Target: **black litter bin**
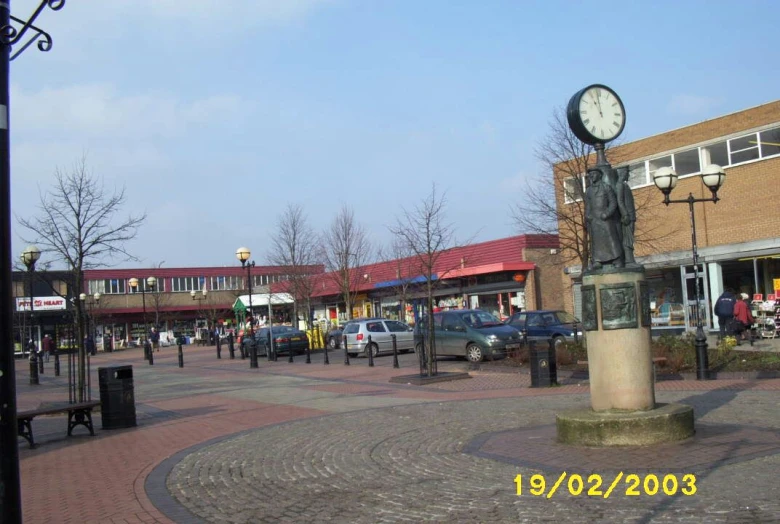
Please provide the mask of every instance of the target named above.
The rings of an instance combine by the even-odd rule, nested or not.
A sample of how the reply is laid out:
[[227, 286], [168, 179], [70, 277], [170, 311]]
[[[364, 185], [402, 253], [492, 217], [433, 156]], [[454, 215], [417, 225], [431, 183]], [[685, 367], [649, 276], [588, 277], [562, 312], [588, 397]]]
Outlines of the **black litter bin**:
[[133, 371], [131, 365], [98, 368], [99, 387], [100, 391], [102, 425], [103, 429], [114, 429], [132, 427], [136, 426], [136, 416], [134, 396]]
[[557, 384], [557, 370], [554, 347], [552, 343], [540, 342], [531, 341], [529, 350], [531, 381], [531, 387], [548, 387]]

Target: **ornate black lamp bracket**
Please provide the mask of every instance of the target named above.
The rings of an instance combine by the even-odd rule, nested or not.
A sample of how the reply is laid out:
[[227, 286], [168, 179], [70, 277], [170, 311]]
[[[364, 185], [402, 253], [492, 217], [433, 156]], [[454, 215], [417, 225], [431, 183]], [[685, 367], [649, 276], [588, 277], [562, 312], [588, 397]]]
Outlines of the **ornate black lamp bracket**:
[[0, 43], [5, 46], [9, 46], [9, 52], [11, 52], [12, 47], [21, 41], [24, 37], [28, 30], [34, 31], [33, 36], [17, 51], [11, 54], [9, 61], [12, 61], [21, 54], [37, 39], [37, 46], [40, 51], [47, 52], [51, 49], [53, 42], [51, 36], [46, 32], [34, 25], [35, 21], [42, 11], [47, 7], [54, 11], [60, 10], [65, 4], [65, 0], [40, 0], [42, 1], [27, 21], [25, 21], [9, 14], [9, 18], [21, 26], [18, 30], [13, 25], [9, 24], [0, 28]]

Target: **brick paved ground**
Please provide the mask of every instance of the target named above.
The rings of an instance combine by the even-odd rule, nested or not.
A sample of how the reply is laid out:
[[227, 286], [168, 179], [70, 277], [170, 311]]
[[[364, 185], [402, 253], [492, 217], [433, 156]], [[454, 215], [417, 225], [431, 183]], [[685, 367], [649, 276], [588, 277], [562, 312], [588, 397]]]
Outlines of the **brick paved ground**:
[[[524, 456], [489, 457], [500, 443], [500, 431], [550, 427], [556, 410], [588, 404], [587, 383], [575, 381], [557, 388], [531, 389], [527, 373], [471, 372], [474, 378], [422, 387], [389, 383], [388, 378], [416, 371], [413, 354], [401, 357], [401, 370], [392, 369], [392, 357], [378, 357], [375, 368], [368, 368], [365, 359], [352, 359], [352, 366], [343, 366], [341, 353], [331, 355], [331, 366], [323, 366], [318, 355], [309, 366], [299, 356], [294, 363], [260, 361], [260, 370], [249, 370], [249, 360], [216, 359], [215, 348], [185, 347], [185, 368], [178, 369], [175, 347], [155, 353], [155, 366], [148, 366], [137, 348], [93, 358], [92, 398], [98, 398], [97, 366], [133, 364], [138, 427], [103, 431], [97, 415], [95, 438], [80, 427], [67, 439], [65, 417], [42, 417], [32, 422], [39, 447], [30, 451], [20, 438], [24, 522], [230, 522], [289, 521], [374, 522], [458, 520], [463, 522], [620, 519], [671, 521], [693, 520], [762, 522], [780, 518], [777, 473], [780, 457], [766, 441], [780, 429], [780, 380], [664, 381], [657, 385], [659, 401], [680, 401], [694, 405], [699, 423], [724, 431], [742, 432], [759, 453], [741, 453], [745, 459], [700, 467], [699, 493], [692, 497], [612, 497], [606, 501], [566, 495], [549, 499], [514, 495], [514, 475], [537, 471]], [[26, 361], [17, 361], [19, 410], [67, 399], [66, 370], [56, 379], [50, 362], [39, 386], [29, 386]], [[534, 460], [563, 467], [560, 450], [538, 448]], [[442, 361], [439, 370], [466, 370], [465, 362]], [[721, 441], [717, 456], [723, 457], [734, 440]], [[652, 462], [654, 450], [645, 450], [642, 459]]]

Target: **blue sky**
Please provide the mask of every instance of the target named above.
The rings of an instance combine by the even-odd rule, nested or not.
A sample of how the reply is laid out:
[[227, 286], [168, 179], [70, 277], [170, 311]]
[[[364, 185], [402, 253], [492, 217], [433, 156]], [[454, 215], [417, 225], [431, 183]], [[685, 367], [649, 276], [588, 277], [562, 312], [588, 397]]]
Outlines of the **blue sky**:
[[[85, 152], [90, 169], [103, 178], [107, 189], [126, 186], [129, 210], [146, 210], [149, 218], [129, 247], [147, 266], [234, 265], [236, 247], [249, 246], [258, 265], [266, 262], [275, 222], [288, 202], [303, 204], [314, 229], [323, 231], [346, 202], [377, 244], [388, 243], [395, 218], [429, 194], [432, 182], [447, 192], [447, 215], [461, 239], [491, 240], [521, 233], [511, 221], [510, 204], [523, 198], [524, 181], [543, 171], [533, 154], [534, 145], [544, 137], [552, 112], [589, 83], [605, 83], [622, 95], [627, 115], [625, 142], [775, 100], [780, 83], [776, 39], [780, 10], [772, 1], [582, 2], [567, 1], [345, 0], [68, 0], [62, 11], [44, 11], [37, 24], [51, 33], [55, 44], [48, 54], [32, 47], [11, 64], [12, 211], [21, 216], [38, 203], [38, 191], [50, 188], [56, 167], [67, 171]], [[39, 1], [12, 0], [13, 14], [25, 18]], [[14, 220], [14, 254], [24, 248]]]

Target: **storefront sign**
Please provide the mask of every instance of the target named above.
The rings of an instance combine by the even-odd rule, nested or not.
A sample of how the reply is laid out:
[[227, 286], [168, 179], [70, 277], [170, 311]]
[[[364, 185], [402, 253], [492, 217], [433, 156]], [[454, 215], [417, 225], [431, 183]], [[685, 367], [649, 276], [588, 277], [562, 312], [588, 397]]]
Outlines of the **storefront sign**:
[[775, 291], [775, 295], [780, 294], [780, 278], [776, 278], [774, 279], [773, 280], [773, 287]]
[[516, 282], [522, 283], [523, 282], [526, 280], [526, 275], [523, 273], [517, 273], [513, 275], [513, 280]]
[[[62, 297], [34, 297], [33, 302], [33, 309], [37, 311], [66, 310], [66, 300]], [[16, 311], [30, 311], [30, 301], [28, 297], [16, 297]]]
[[763, 301], [763, 294], [754, 294], [753, 297], [753, 301]]

